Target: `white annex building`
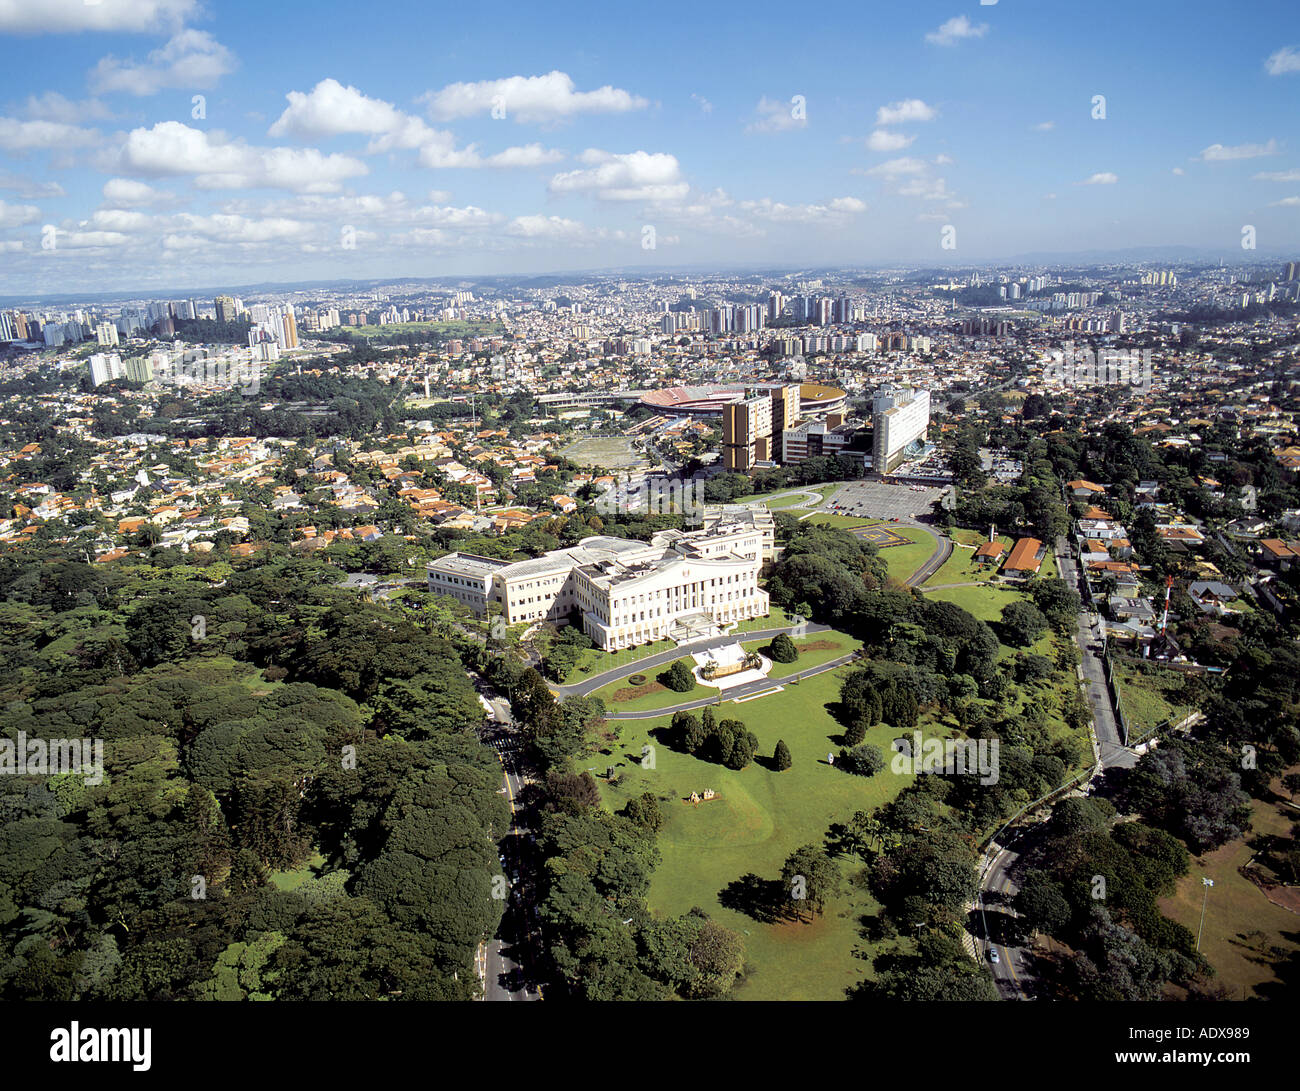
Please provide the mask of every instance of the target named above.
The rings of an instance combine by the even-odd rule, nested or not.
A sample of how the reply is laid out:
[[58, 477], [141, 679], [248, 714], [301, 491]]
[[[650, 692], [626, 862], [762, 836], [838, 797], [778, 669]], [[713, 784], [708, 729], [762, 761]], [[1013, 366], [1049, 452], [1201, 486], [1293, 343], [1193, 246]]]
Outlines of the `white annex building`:
[[484, 617], [491, 602], [500, 604], [506, 624], [549, 622], [564, 625], [578, 617], [585, 633], [601, 648], [612, 651], [666, 638], [683, 638], [769, 614], [769, 595], [757, 585], [765, 547], [763, 529], [747, 520], [721, 521], [699, 531], [663, 531], [646, 542], [603, 536], [585, 538], [576, 546], [514, 563], [462, 553], [453, 553], [428, 564], [428, 590], [453, 597]]

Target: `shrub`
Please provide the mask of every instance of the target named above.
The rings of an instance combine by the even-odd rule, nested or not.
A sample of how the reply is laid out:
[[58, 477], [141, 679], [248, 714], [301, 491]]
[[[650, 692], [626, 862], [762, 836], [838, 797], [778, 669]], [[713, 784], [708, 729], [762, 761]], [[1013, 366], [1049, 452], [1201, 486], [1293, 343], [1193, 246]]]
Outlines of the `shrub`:
[[769, 647], [770, 657], [776, 662], [786, 664], [795, 662], [799, 654], [798, 650], [788, 634], [782, 633], [773, 639]]
[[872, 744], [856, 746], [850, 750], [841, 750], [836, 765], [853, 774], [870, 777], [881, 770], [885, 764], [884, 756], [880, 749]]
[[668, 688], [676, 692], [686, 693], [695, 687], [695, 678], [693, 673], [684, 660], [676, 660], [669, 669], [660, 676], [660, 681]]

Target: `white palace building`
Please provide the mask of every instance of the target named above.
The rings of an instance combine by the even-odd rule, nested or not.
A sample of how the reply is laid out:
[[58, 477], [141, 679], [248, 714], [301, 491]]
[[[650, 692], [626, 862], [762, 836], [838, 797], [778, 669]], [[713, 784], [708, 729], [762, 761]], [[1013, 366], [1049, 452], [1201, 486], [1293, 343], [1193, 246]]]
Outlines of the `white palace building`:
[[551, 552], [539, 558], [512, 562], [455, 552], [428, 564], [428, 591], [455, 598], [483, 617], [492, 603], [499, 603], [506, 624], [550, 622], [563, 625], [580, 616], [583, 629], [601, 649], [612, 651], [666, 638], [681, 640], [714, 634], [734, 623], [769, 614], [769, 595], [757, 585], [764, 554], [764, 529], [751, 520], [721, 518], [704, 529], [690, 532], [671, 530], [656, 534], [649, 543], [605, 536], [586, 537], [576, 546]]

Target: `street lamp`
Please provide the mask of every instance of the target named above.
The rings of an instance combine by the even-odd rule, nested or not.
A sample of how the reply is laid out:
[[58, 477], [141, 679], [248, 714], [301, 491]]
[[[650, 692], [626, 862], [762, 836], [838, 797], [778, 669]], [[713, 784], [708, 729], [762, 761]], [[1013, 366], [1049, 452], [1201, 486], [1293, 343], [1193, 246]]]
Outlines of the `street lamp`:
[[1195, 950], [1199, 952], [1199, 948], [1204, 922], [1209, 888], [1214, 887], [1214, 881], [1207, 877], [1203, 877], [1202, 881], [1204, 889], [1202, 911], [1199, 924]]

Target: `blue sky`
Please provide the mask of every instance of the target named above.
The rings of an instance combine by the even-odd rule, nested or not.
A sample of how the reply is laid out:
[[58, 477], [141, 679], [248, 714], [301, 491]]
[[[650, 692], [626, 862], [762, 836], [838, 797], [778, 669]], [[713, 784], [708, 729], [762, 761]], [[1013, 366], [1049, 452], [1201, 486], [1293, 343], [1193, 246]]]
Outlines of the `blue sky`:
[[[1029, 253], [1176, 245], [1239, 254], [1242, 226], [1255, 226], [1259, 254], [1300, 252], [1300, 38], [1293, 3], [1111, 2], [1080, 4], [1022, 0], [899, 3], [578, 5], [285, 4], [220, 0], [0, 0], [0, 290], [12, 294], [243, 284], [271, 280], [522, 272], [639, 265], [961, 264]], [[955, 228], [956, 250], [940, 247], [947, 225]]]

